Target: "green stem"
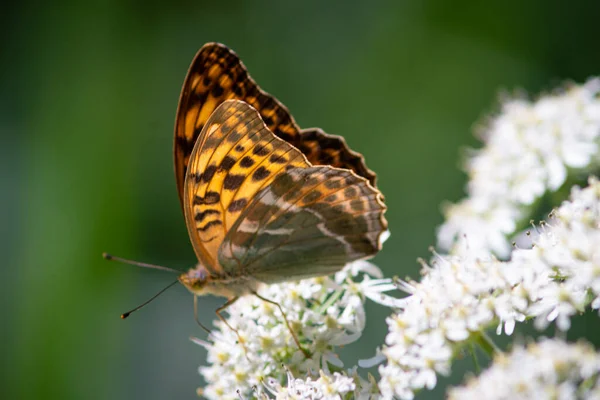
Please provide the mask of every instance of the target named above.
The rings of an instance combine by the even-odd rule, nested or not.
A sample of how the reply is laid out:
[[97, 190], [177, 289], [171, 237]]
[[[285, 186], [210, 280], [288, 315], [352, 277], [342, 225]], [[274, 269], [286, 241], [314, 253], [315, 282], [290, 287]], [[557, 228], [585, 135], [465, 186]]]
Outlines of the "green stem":
[[481, 371], [481, 366], [480, 366], [476, 352], [476, 350], [475, 345], [471, 342], [469, 345], [470, 352], [475, 366], [476, 373], [479, 375]]
[[484, 352], [491, 358], [496, 354], [501, 353], [501, 350], [486, 333], [482, 331], [478, 333], [475, 339], [475, 342], [480, 345]]
[[321, 304], [315, 312], [319, 314], [322, 314], [329, 307], [339, 299], [343, 294], [344, 290], [343, 289], [339, 289], [331, 295], [323, 304]]

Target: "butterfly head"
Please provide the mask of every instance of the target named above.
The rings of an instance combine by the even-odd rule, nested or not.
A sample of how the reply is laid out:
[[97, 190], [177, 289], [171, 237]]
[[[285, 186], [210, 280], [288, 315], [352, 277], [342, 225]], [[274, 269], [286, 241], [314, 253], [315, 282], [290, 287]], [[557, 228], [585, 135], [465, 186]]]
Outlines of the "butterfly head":
[[210, 279], [209, 275], [206, 269], [202, 265], [198, 264], [195, 268], [191, 268], [188, 272], [179, 275], [178, 280], [189, 290], [193, 293], [200, 294], [204, 291], [205, 287]]

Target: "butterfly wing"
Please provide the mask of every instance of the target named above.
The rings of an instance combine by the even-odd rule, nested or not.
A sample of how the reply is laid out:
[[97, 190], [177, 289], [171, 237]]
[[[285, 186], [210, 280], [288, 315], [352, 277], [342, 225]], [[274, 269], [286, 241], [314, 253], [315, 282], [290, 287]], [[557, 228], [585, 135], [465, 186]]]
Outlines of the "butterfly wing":
[[327, 165], [342, 169], [348, 169], [353, 171], [358, 175], [365, 178], [375, 187], [376, 177], [375, 173], [367, 167], [361, 154], [350, 149], [342, 136], [328, 134], [319, 128], [310, 128], [301, 130], [299, 140], [292, 144], [297, 147], [307, 158], [310, 163], [314, 165]]
[[276, 177], [269, 186], [262, 189], [240, 216], [227, 235], [219, 251], [219, 261], [227, 274], [245, 274], [267, 284], [325, 275], [336, 272], [349, 262], [370, 257], [381, 249], [382, 236], [387, 230], [387, 223], [384, 217], [385, 207], [381, 193], [362, 178], [350, 171], [323, 166], [287, 168]]
[[189, 234], [198, 259], [216, 276], [224, 273], [218, 258], [218, 249], [230, 229], [238, 218], [252, 201], [256, 194], [271, 183], [276, 176], [287, 168], [305, 168], [311, 166], [302, 153], [274, 135], [265, 125], [258, 112], [244, 101], [228, 100], [218, 106], [208, 119], [202, 130], [191, 153], [184, 186], [184, 212]]
[[[262, 90], [249, 75], [245, 67], [236, 54], [225, 46], [217, 43], [208, 43], [201, 48], [192, 62], [183, 85], [176, 117], [174, 148], [175, 173], [179, 197], [183, 206], [184, 198], [184, 182], [191, 154], [197, 139], [206, 124], [209, 117], [218, 106], [227, 99], [240, 99], [257, 109], [268, 128], [278, 137], [287, 141], [306, 154], [311, 164], [326, 165], [333, 160], [337, 160], [332, 166], [350, 169], [369, 180], [374, 186], [375, 174], [367, 168], [362, 157], [348, 148], [342, 138], [326, 134], [320, 130], [318, 135], [301, 133], [299, 128], [285, 106], [272, 96]], [[339, 156], [331, 157], [332, 147]]]

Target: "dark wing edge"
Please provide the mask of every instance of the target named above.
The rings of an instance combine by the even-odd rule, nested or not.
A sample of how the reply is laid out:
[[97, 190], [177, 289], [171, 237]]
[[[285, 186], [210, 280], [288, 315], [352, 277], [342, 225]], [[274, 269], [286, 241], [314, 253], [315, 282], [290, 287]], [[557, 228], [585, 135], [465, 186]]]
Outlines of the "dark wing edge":
[[309, 161], [314, 165], [328, 165], [338, 168], [350, 169], [360, 176], [368, 180], [373, 187], [376, 187], [376, 181], [377, 177], [376, 173], [367, 167], [365, 159], [362, 154], [351, 149], [347, 143], [344, 137], [327, 133], [320, 128], [316, 127], [304, 129], [300, 132], [301, 141], [298, 145], [300, 150], [304, 153]]

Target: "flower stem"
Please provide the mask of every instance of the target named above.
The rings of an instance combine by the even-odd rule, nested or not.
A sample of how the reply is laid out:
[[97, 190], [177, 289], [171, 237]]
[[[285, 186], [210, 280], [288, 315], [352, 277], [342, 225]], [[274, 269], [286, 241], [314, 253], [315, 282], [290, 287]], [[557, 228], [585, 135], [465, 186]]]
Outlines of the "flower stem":
[[490, 358], [491, 358], [496, 354], [503, 352], [484, 331], [482, 331], [476, 334], [475, 341]]
[[477, 357], [475, 345], [472, 343], [470, 343], [469, 346], [469, 350], [471, 354], [475, 368], [476, 374], [479, 375], [481, 371], [481, 367]]
[[344, 292], [344, 289], [338, 289], [325, 300], [325, 302], [320, 305], [315, 312], [318, 314], [322, 314], [342, 296]]

